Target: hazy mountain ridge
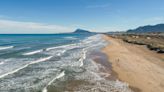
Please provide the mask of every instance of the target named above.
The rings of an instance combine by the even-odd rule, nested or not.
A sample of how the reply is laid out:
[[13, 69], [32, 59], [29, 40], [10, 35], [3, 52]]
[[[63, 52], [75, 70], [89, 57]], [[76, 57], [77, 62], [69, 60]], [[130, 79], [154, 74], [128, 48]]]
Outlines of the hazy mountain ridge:
[[133, 33], [149, 33], [160, 32], [164, 32], [164, 24], [159, 24], [155, 25], [152, 25], [142, 26], [135, 29], [131, 29], [126, 32]]
[[77, 29], [72, 33], [92, 33], [90, 31], [82, 29]]

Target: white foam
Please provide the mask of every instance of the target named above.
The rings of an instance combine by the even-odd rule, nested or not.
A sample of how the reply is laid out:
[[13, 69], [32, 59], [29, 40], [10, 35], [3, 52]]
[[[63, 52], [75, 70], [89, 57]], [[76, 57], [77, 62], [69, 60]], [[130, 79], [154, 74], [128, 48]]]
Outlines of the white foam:
[[52, 80], [47, 84], [50, 85], [54, 82], [52, 81], [55, 81], [57, 79], [58, 79], [64, 76], [65, 75], [65, 71], [63, 71]]
[[47, 92], [47, 87], [46, 87], [41, 91], [43, 92]]
[[13, 46], [1, 46], [0, 49], [1, 50], [10, 49], [15, 47]]
[[27, 53], [22, 54], [24, 55], [32, 55], [42, 52], [44, 50], [37, 50], [35, 51], [29, 52]]
[[57, 48], [59, 47], [50, 47], [45, 50], [47, 51], [52, 50]]
[[52, 56], [50, 56], [48, 57], [39, 59], [35, 61], [32, 61], [32, 62], [21, 67], [10, 72], [6, 73], [2, 75], [0, 75], [0, 78], [2, 78], [8, 75], [18, 72], [18, 71], [27, 67], [32, 64], [38, 63], [41, 62], [48, 60], [52, 58]]
[[70, 48], [77, 45], [73, 44], [69, 44], [67, 45], [58, 46], [47, 48], [46, 51], [47, 51], [60, 48], [65, 48], [69, 47]]
[[64, 76], [65, 76], [65, 71], [62, 71], [62, 72], [49, 82], [46, 87], [41, 91], [43, 92], [47, 92], [47, 87], [52, 84], [55, 80], [60, 78]]
[[0, 65], [3, 65], [4, 63], [5, 62], [0, 62]]
[[45, 61], [50, 59], [54, 56], [50, 56], [48, 57], [42, 58], [32, 62], [29, 64], [33, 64]]
[[56, 54], [57, 56], [61, 56], [62, 54], [66, 52], [66, 50], [64, 50]]
[[84, 60], [86, 59], [86, 51], [87, 50], [83, 49], [82, 56], [79, 60], [80, 64], [80, 66], [81, 68], [84, 64]]
[[73, 40], [78, 38], [74, 37], [64, 37], [64, 38]]

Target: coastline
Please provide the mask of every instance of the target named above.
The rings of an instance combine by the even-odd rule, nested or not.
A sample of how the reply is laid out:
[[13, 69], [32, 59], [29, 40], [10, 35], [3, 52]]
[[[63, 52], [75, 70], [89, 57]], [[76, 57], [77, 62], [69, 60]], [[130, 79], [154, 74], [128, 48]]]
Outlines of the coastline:
[[124, 42], [120, 39], [113, 38], [108, 36], [109, 35], [104, 35], [104, 39], [109, 42], [109, 46], [108, 44], [102, 51], [108, 56], [109, 60], [109, 61], [112, 65], [112, 69], [117, 75], [118, 79], [129, 84], [129, 87], [135, 92], [163, 92], [164, 88], [164, 83], [161, 81], [164, 81], [164, 56], [162, 55], [158, 55], [158, 54], [147, 49], [146, 47], [132, 44]]

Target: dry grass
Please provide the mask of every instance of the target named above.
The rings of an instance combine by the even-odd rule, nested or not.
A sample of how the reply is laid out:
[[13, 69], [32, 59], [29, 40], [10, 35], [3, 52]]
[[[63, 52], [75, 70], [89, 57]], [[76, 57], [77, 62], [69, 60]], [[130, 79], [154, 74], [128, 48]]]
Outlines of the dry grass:
[[151, 50], [153, 50], [159, 53], [164, 53], [164, 35], [158, 35], [146, 34], [142, 35], [144, 34], [120, 34], [118, 35], [112, 35], [112, 37], [117, 38], [119, 38], [126, 42], [140, 45], [145, 45]]

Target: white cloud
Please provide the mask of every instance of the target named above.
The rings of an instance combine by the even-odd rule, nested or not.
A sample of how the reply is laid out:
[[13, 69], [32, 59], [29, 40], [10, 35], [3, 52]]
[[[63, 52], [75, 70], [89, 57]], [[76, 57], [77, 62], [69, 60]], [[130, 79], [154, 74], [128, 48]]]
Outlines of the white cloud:
[[[0, 19], [0, 33], [5, 33], [1, 31], [6, 30], [7, 30], [11, 32], [12, 33], [20, 33], [18, 32], [25, 33], [58, 33], [65, 32], [69, 32], [73, 31], [73, 28], [66, 27], [64, 26], [54, 25], [50, 25], [42, 23], [28, 22], [15, 21], [9, 20], [4, 20]], [[8, 31], [7, 33], [9, 33]]]

